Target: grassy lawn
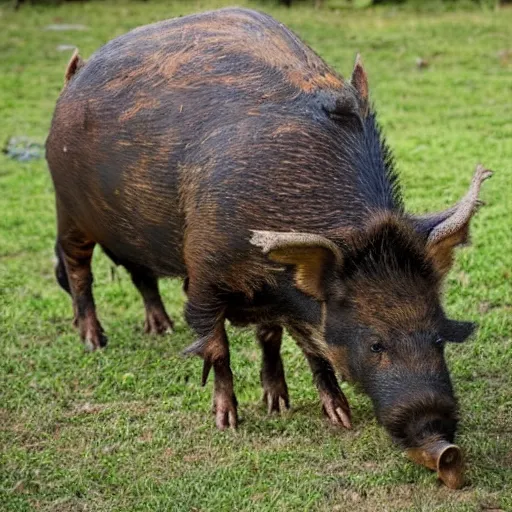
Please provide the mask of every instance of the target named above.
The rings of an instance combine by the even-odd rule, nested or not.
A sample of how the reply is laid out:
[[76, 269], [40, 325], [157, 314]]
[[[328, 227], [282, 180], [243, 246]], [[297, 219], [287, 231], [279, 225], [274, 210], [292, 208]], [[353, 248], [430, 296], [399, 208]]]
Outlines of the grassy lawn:
[[[391, 443], [374, 418], [369, 400], [343, 384], [353, 410], [353, 431], [331, 429], [322, 416], [317, 395], [303, 357], [289, 337], [284, 342], [284, 358], [293, 410], [285, 417], [266, 417], [259, 382], [259, 351], [251, 330], [229, 330], [241, 422], [238, 432], [217, 432], [210, 414], [211, 384], [200, 387], [201, 360], [181, 358], [180, 351], [194, 340], [182, 317], [183, 298], [179, 281], [162, 281], [163, 296], [177, 327], [174, 335], [156, 338], [142, 334], [143, 306], [124, 269], [113, 271], [107, 258], [98, 251], [94, 263], [96, 300], [100, 318], [111, 339], [107, 350], [87, 355], [71, 325], [71, 301], [54, 281], [52, 260], [55, 228], [53, 189], [44, 159], [24, 164], [0, 155], [0, 511], [324, 510], [329, 511], [423, 510], [476, 511], [491, 509], [512, 510], [512, 102], [512, 10], [417, 11], [410, 7], [378, 9], [346, 8], [341, 0], [326, 3], [340, 8], [312, 10], [308, 1], [291, 9], [239, 0], [236, 4], [265, 9], [290, 26], [339, 71], [348, 77], [356, 51], [361, 51], [371, 82], [372, 96], [397, 159], [409, 209], [416, 212], [445, 208], [464, 193], [477, 161], [497, 172], [484, 186], [483, 197], [487, 203], [473, 222], [473, 245], [461, 251], [447, 281], [445, 303], [451, 317], [478, 321], [479, 333], [463, 346], [449, 346], [447, 354], [463, 416], [458, 442], [467, 454], [468, 486], [457, 492], [439, 486], [433, 474], [409, 462]], [[70, 51], [57, 51], [58, 44], [77, 45], [85, 58], [108, 40], [136, 26], [169, 17], [229, 4], [221, 1], [153, 2], [95, 1], [42, 8], [26, 6], [16, 13], [3, 4], [0, 8], [0, 142], [21, 134], [44, 143]], [[60, 32], [43, 30], [48, 24], [83, 23], [88, 30]], [[430, 64], [421, 70], [415, 62], [420, 57]]]

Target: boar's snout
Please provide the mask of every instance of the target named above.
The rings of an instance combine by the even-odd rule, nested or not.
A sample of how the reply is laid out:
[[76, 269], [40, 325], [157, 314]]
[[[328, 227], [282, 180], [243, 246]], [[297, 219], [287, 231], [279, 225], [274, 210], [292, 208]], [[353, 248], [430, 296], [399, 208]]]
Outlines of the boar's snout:
[[456, 489], [463, 485], [463, 462], [460, 449], [452, 443], [455, 435], [458, 421], [457, 414], [457, 404], [451, 392], [432, 389], [403, 395], [380, 410], [378, 415], [381, 422], [391, 435], [394, 441], [406, 449], [407, 454], [412, 460], [433, 470], [437, 471], [439, 477], [449, 488]]
[[414, 448], [422, 446], [426, 440], [434, 437], [443, 439], [449, 442], [453, 442], [457, 427], [458, 420], [457, 405], [452, 393], [447, 390], [443, 391], [425, 389], [420, 392], [406, 393], [389, 402], [377, 412], [380, 421], [390, 434], [394, 441], [405, 448]]

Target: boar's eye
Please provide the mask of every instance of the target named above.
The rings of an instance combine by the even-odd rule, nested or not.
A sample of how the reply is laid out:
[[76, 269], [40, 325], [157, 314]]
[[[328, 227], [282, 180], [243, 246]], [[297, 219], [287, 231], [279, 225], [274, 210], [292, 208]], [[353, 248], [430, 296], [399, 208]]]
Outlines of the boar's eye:
[[444, 342], [444, 339], [442, 337], [438, 336], [435, 340], [434, 345], [435, 343], [435, 346], [439, 347], [443, 346]]
[[371, 348], [371, 351], [375, 353], [380, 353], [386, 350], [383, 344], [378, 342], [377, 343], [373, 343], [370, 348]]

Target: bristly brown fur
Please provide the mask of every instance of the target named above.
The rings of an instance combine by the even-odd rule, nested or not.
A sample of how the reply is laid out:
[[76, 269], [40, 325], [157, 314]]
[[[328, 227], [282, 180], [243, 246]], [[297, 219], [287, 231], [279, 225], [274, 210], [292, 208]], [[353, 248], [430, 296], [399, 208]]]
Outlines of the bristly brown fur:
[[440, 286], [440, 279], [427, 254], [424, 242], [414, 231], [409, 223], [400, 215], [389, 212], [375, 213], [364, 230], [343, 235], [337, 242], [344, 248], [343, 257], [342, 280], [349, 291], [350, 299], [356, 305], [360, 321], [368, 323], [387, 336], [389, 332], [404, 329], [409, 330], [414, 327], [427, 329], [431, 327], [431, 318], [438, 306], [438, 297]]
[[438, 278], [428, 257], [425, 242], [414, 230], [411, 224], [401, 214], [388, 211], [382, 211], [374, 213], [360, 230], [341, 231], [332, 237], [343, 249], [343, 268], [344, 276], [348, 278], [356, 273], [365, 273], [369, 274], [384, 272], [392, 276], [395, 272], [406, 273], [412, 275], [419, 274], [428, 280], [430, 285], [436, 285]]

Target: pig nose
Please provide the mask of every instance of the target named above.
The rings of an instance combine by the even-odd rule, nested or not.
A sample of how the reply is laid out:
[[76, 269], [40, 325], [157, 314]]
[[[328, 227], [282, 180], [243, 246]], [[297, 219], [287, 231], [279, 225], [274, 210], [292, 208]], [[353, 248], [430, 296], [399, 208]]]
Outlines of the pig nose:
[[431, 390], [426, 392], [399, 396], [385, 407], [380, 414], [380, 420], [391, 435], [398, 443], [406, 447], [419, 446], [423, 439], [433, 435], [437, 435], [451, 442], [454, 437], [457, 424], [457, 409], [455, 401], [451, 394], [439, 393]]

